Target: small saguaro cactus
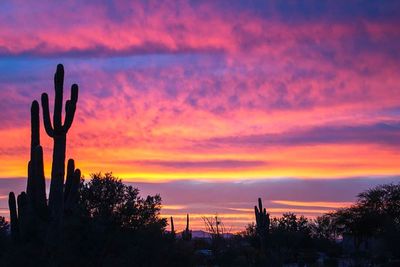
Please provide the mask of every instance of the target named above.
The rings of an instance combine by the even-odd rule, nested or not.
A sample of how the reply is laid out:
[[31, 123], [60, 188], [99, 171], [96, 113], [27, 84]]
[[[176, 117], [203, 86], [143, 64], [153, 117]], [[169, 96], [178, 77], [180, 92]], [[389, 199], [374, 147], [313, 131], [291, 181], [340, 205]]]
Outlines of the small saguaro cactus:
[[171, 227], [171, 233], [170, 233], [173, 238], [175, 238], [176, 234], [175, 232], [174, 225], [173, 217], [171, 215], [170, 219]]
[[190, 241], [192, 238], [192, 232], [193, 231], [189, 230], [189, 214], [187, 214], [187, 221], [186, 228], [182, 233], [182, 239], [186, 241]]
[[66, 137], [74, 118], [78, 96], [78, 85], [73, 84], [71, 88], [71, 99], [66, 101], [65, 110], [65, 120], [63, 125], [62, 122], [63, 91], [64, 77], [64, 68], [62, 64], [58, 64], [54, 77], [55, 99], [54, 105], [53, 126], [51, 122], [50, 117], [48, 95], [45, 93], [42, 94], [41, 99], [43, 114], [43, 118], [46, 134], [53, 139], [53, 157], [51, 175], [51, 179], [49, 199], [49, 208], [51, 220], [53, 223], [53, 227], [59, 228], [61, 224], [64, 207], [64, 181], [65, 169], [66, 147]]
[[261, 198], [258, 198], [258, 207], [254, 206], [256, 222], [256, 234], [264, 241], [269, 231], [270, 220], [269, 215], [266, 211], [265, 207], [263, 210], [262, 202]]

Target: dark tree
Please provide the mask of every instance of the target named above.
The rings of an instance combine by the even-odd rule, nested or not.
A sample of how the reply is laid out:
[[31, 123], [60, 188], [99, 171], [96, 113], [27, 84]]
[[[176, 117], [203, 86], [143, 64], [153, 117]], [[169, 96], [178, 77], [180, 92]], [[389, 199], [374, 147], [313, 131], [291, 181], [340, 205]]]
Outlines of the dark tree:
[[6, 237], [8, 233], [9, 228], [9, 224], [8, 223], [3, 216], [0, 216], [0, 237], [1, 239]]
[[166, 219], [159, 218], [161, 206], [161, 197], [158, 195], [143, 198], [139, 196], [139, 189], [126, 185], [118, 178], [109, 173], [102, 175], [102, 173], [91, 174], [91, 179], [86, 183], [82, 182], [80, 190], [80, 207], [85, 215], [98, 222], [116, 226], [122, 228], [135, 230], [136, 229], [151, 227], [158, 227], [161, 232], [166, 226]]
[[378, 186], [359, 194], [356, 204], [348, 208], [340, 209], [332, 214], [334, 221], [336, 231], [343, 236], [349, 236], [353, 239], [356, 250], [359, 250], [362, 244], [367, 244], [369, 240], [374, 239], [384, 243], [386, 252], [390, 252], [393, 256], [400, 257], [400, 250], [398, 244], [398, 240], [400, 240], [400, 184], [388, 184]]

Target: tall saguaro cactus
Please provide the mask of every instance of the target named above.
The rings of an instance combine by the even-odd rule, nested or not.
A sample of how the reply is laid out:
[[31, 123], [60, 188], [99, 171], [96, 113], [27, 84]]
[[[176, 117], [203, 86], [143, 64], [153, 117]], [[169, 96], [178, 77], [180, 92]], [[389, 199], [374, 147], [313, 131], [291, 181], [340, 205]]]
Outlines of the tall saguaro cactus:
[[53, 139], [53, 158], [51, 174], [51, 179], [49, 199], [49, 208], [51, 218], [55, 224], [54, 226], [58, 228], [61, 221], [64, 208], [64, 197], [63, 190], [65, 170], [66, 144], [66, 135], [72, 124], [74, 118], [78, 96], [78, 85], [73, 84], [71, 88], [71, 99], [66, 101], [65, 110], [65, 120], [63, 125], [62, 120], [63, 93], [64, 73], [63, 65], [59, 64], [54, 77], [55, 99], [54, 105], [53, 126], [51, 122], [50, 117], [48, 95], [44, 92], [41, 97], [44, 124], [47, 135]]
[[28, 164], [28, 178], [26, 192], [22, 192], [16, 199], [14, 192], [10, 192], [9, 197], [9, 204], [11, 224], [11, 231], [12, 235], [15, 240], [47, 240], [49, 244], [57, 246], [58, 238], [61, 232], [61, 222], [64, 214], [71, 214], [78, 201], [78, 192], [81, 173], [79, 169], [75, 169], [74, 159], [68, 161], [66, 184], [64, 190], [64, 174], [66, 142], [66, 135], [72, 123], [76, 107], [78, 95], [78, 89], [77, 85], [72, 85], [71, 95], [71, 99], [66, 102], [66, 116], [64, 125], [61, 125], [61, 119], [63, 79], [64, 73], [62, 65], [58, 65], [54, 80], [56, 92], [56, 96], [53, 126], [51, 124], [48, 103], [48, 98], [47, 94], [42, 94], [42, 101], [44, 121], [46, 131], [54, 140], [53, 158], [50, 197], [49, 203], [47, 203], [46, 196], [43, 156], [43, 150], [40, 144], [40, 130], [39, 105], [37, 101], [32, 101], [31, 112], [31, 139], [30, 160]]

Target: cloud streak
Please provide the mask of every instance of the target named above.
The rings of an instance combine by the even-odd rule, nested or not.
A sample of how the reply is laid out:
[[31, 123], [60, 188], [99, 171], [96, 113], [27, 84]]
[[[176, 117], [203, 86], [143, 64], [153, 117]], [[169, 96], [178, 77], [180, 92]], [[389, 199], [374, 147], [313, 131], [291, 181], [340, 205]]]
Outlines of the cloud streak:
[[330, 144], [370, 144], [385, 145], [391, 147], [396, 147], [400, 145], [400, 122], [385, 122], [367, 125], [357, 125], [333, 126], [329, 125], [319, 126], [307, 129], [294, 129], [288, 132], [273, 134], [267, 134], [243, 136], [234, 136], [210, 139], [211, 144], [221, 144], [252, 146], [269, 146], [273, 145], [280, 146], [298, 146], [307, 145]]
[[[251, 180], [215, 182], [208, 182], [196, 180], [184, 180], [171, 182], [155, 183], [126, 182], [128, 184], [139, 188], [141, 196], [160, 194], [163, 201], [162, 215], [166, 217], [173, 216], [178, 230], [185, 228], [186, 212], [191, 214], [191, 225], [196, 229], [205, 229], [202, 220], [202, 216], [212, 216], [217, 214], [223, 218], [224, 223], [235, 231], [242, 231], [247, 224], [254, 221], [254, 211], [253, 207], [257, 202], [257, 198], [261, 197], [265, 206], [272, 217], [279, 216], [286, 212], [292, 212], [312, 218], [326, 212], [349, 205], [355, 201], [357, 194], [369, 188], [379, 184], [400, 182], [400, 177], [355, 177], [347, 179], [319, 179], [313, 180], [284, 178], [286, 179], [262, 180], [255, 181]], [[26, 183], [26, 178], [0, 179], [0, 196], [7, 196], [9, 191], [19, 192], [25, 189]], [[7, 198], [0, 197], [0, 209], [4, 216], [8, 216]]]

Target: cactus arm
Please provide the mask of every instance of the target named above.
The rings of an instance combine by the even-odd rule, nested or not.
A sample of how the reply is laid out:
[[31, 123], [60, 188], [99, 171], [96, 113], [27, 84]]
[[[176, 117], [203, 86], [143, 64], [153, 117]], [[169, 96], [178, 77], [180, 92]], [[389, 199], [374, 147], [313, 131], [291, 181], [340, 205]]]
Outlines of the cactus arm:
[[76, 109], [76, 105], [78, 98], [78, 85], [74, 84], [73, 84], [71, 88], [71, 99], [66, 102], [66, 115], [64, 124], [63, 129], [65, 133], [68, 132], [68, 131], [72, 124], [74, 117]]
[[49, 105], [48, 95], [45, 93], [43, 93], [41, 97], [41, 101], [43, 112], [43, 120], [45, 128], [45, 130], [49, 137], [54, 137], [54, 130], [52, 126], [50, 118]]
[[69, 195], [73, 181], [74, 172], [75, 168], [75, 164], [73, 159], [69, 159], [67, 165], [67, 171], [65, 187], [64, 192], [64, 199], [65, 201], [68, 199]]
[[34, 177], [33, 164], [32, 160], [28, 162], [28, 167], [27, 172], [28, 170], [28, 175], [26, 191], [28, 195], [29, 195], [33, 194], [34, 188]]
[[53, 123], [55, 132], [57, 132], [61, 130], [62, 124], [62, 109], [63, 93], [64, 73], [64, 69], [62, 64], [58, 64], [57, 67], [54, 77], [55, 99], [54, 106]]
[[28, 178], [26, 191], [29, 196], [33, 195], [34, 187], [34, 183], [35, 167], [36, 167], [33, 161], [33, 160], [35, 156], [35, 148], [40, 144], [39, 121], [39, 105], [37, 101], [36, 100], [32, 102], [31, 107], [31, 137], [30, 156], [30, 160], [28, 164]]
[[31, 109], [31, 159], [32, 159], [34, 151], [34, 150], [40, 143], [40, 133], [39, 128], [40, 130], [39, 113], [39, 105], [37, 101], [36, 100], [32, 102]]
[[72, 211], [74, 209], [78, 202], [79, 196], [79, 187], [81, 175], [81, 171], [78, 169], [76, 169], [73, 174], [72, 177], [71, 181], [71, 185], [69, 193], [65, 203], [65, 210], [68, 212]]
[[35, 207], [40, 216], [44, 216], [45, 211], [47, 206], [46, 202], [45, 179], [44, 171], [43, 152], [42, 146], [38, 145], [35, 149], [34, 166], [35, 164], [33, 180], [34, 182], [34, 193]]
[[11, 230], [11, 234], [14, 240], [18, 239], [19, 237], [19, 227], [18, 222], [17, 209], [15, 196], [16, 195], [12, 192], [9, 193], [9, 198], [8, 202], [9, 206], [10, 216]]
[[27, 229], [28, 227], [27, 222], [28, 224], [27, 211], [27, 196], [25, 192], [23, 192], [17, 197], [18, 211], [18, 225], [20, 234], [23, 239], [26, 237]]

